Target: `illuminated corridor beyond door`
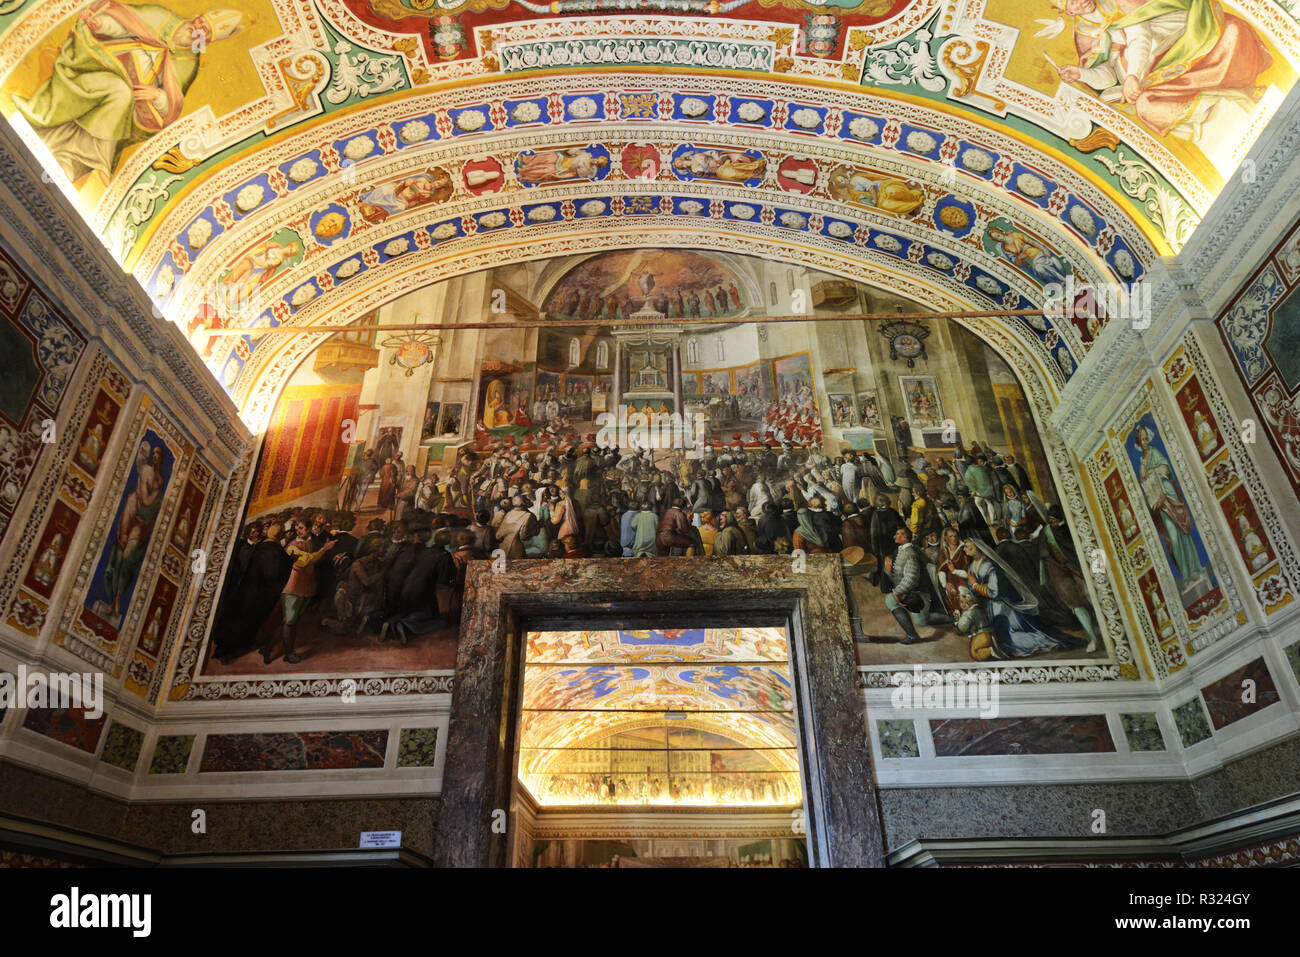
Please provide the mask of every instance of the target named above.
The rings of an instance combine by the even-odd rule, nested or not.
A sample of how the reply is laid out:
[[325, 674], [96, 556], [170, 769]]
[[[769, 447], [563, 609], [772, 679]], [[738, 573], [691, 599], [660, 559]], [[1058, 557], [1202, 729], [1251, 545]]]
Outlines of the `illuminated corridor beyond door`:
[[535, 632], [529, 633], [524, 678], [519, 779], [540, 807], [596, 805], [796, 806], [802, 799], [787, 637], [782, 628]]

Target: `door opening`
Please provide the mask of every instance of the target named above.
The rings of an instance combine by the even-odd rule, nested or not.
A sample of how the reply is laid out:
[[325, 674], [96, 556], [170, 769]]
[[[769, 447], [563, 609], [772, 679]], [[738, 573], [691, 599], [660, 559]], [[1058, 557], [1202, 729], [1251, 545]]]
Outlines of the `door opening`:
[[516, 866], [704, 866], [708, 867], [807, 866], [803, 818], [803, 780], [796, 694], [787, 629], [772, 627], [543, 631], [526, 631], [515, 768]]

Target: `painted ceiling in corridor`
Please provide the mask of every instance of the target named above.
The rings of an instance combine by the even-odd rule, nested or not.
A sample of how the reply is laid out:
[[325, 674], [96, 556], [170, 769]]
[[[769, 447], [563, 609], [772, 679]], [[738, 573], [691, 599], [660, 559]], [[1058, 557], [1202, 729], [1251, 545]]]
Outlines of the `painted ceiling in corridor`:
[[[947, 308], [1022, 309], [1070, 273], [1085, 281], [1131, 283], [1160, 255], [1179, 250], [1224, 184], [1251, 173], [1238, 164], [1296, 79], [1300, 26], [1287, 4], [1270, 0], [947, 0], [848, 2], [676, 0], [229, 0], [230, 9], [184, 0], [155, 4], [73, 0], [0, 0], [0, 105], [126, 269], [138, 277], [165, 316], [188, 332], [353, 319], [383, 300], [445, 276], [501, 262], [615, 246], [698, 246], [778, 255], [899, 287], [920, 303]], [[256, 338], [194, 339], [218, 376]]]

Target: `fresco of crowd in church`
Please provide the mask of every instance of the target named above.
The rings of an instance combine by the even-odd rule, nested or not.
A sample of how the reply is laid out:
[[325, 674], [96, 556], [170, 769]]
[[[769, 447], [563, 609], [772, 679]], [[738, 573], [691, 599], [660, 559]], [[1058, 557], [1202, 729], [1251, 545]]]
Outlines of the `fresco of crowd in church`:
[[[325, 405], [341, 386], [291, 386], [257, 477], [253, 505], [227, 575], [208, 667], [216, 672], [453, 666], [468, 566], [488, 558], [610, 560], [656, 557], [834, 553], [842, 558], [860, 662], [864, 665], [1104, 655], [1082, 562], [1023, 393], [1003, 360], [968, 331], [948, 328], [917, 363], [881, 335], [841, 356], [847, 368], [820, 370], [814, 328], [804, 328], [762, 346], [752, 323], [731, 321], [731, 346], [714, 331], [624, 336], [599, 318], [635, 314], [665, 318], [699, 290], [718, 289], [728, 311], [745, 305], [755, 287], [719, 261], [695, 253], [637, 251], [604, 254], [581, 262], [551, 286], [541, 312], [590, 318], [588, 324], [494, 333], [463, 354], [465, 375], [408, 402], [403, 391], [372, 391], [364, 373], [343, 404]], [[351, 446], [314, 454], [292, 431], [319, 420], [317, 436], [331, 433], [329, 416], [356, 415], [367, 423]], [[636, 432], [664, 420], [673, 428]]]

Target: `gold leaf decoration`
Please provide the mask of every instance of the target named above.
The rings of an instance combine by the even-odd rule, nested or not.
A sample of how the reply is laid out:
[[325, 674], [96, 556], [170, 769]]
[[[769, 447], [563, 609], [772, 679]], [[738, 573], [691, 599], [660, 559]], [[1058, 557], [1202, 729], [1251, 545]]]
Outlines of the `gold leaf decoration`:
[[1114, 133], [1099, 126], [1094, 126], [1093, 130], [1086, 136], [1081, 138], [1073, 138], [1069, 141], [1071, 145], [1082, 152], [1088, 153], [1103, 148], [1112, 150], [1120, 146], [1120, 140]]
[[174, 146], [152, 163], [153, 169], [179, 174], [183, 174], [198, 165], [200, 160], [194, 159], [184, 154], [178, 146]]
[[968, 96], [974, 89], [980, 72], [986, 61], [990, 48], [988, 43], [981, 40], [972, 45], [964, 39], [958, 39], [943, 50], [942, 62], [959, 77], [959, 81], [953, 92], [959, 96]]

